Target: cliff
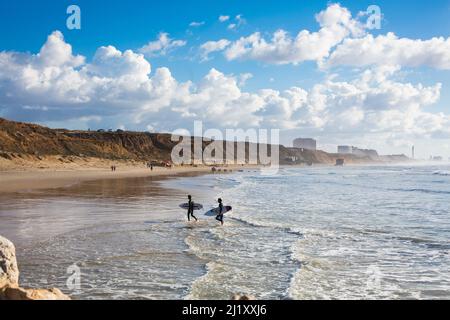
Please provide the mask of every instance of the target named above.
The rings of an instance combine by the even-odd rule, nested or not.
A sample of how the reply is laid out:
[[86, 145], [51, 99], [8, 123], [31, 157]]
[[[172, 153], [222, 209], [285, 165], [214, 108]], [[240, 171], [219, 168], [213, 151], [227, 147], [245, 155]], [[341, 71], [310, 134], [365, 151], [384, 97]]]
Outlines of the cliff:
[[104, 132], [72, 131], [61, 129], [51, 129], [37, 125], [9, 121], [0, 118], [0, 152], [3, 152], [3, 157], [7, 157], [6, 153], [25, 154], [38, 156], [55, 155], [70, 156], [91, 157], [113, 159], [132, 159], [134, 160], [152, 158], [162, 160], [168, 160], [170, 157], [170, 152], [175, 143], [170, 141], [170, 135], [164, 134], [157, 134], [129, 132]]
[[[14, 162], [25, 158], [39, 160], [43, 157], [54, 156], [61, 162], [72, 161], [71, 156], [78, 159], [89, 158], [129, 161], [145, 161], [170, 162], [172, 148], [178, 143], [171, 141], [171, 135], [167, 134], [122, 131], [112, 132], [80, 131], [73, 131], [62, 129], [50, 129], [39, 125], [9, 121], [0, 118], [0, 159], [4, 159]], [[395, 161], [397, 162], [409, 160], [406, 156], [397, 156], [393, 157], [381, 156], [348, 155], [332, 154], [321, 151], [311, 151], [280, 146], [280, 163], [285, 165], [292, 164], [329, 164], [334, 165], [337, 159], [344, 159], [347, 164], [362, 163], [385, 162]], [[209, 142], [204, 142], [203, 147], [207, 146]], [[245, 146], [248, 154], [249, 145]]]

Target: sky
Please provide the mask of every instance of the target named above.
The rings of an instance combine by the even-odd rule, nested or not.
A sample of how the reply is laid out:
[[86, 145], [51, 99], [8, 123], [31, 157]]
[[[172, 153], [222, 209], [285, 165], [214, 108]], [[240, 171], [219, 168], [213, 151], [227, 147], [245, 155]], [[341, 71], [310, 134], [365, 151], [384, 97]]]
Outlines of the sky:
[[[86, 129], [118, 129], [165, 132], [181, 129], [192, 131], [194, 121], [201, 120], [205, 129], [280, 129], [281, 143], [290, 146], [296, 137], [315, 137], [321, 150], [335, 151], [337, 145], [352, 145], [364, 148], [375, 148], [382, 154], [410, 154], [414, 144], [417, 157], [450, 156], [450, 0], [424, 1], [297, 1], [247, 0], [182, 1], [54, 0], [32, 1], [0, 1], [0, 116], [12, 120], [40, 123], [53, 128]], [[73, 29], [66, 22], [74, 17], [66, 11], [71, 4], [80, 8], [80, 29]], [[379, 20], [373, 11], [367, 12], [370, 5], [376, 5], [380, 10]]]

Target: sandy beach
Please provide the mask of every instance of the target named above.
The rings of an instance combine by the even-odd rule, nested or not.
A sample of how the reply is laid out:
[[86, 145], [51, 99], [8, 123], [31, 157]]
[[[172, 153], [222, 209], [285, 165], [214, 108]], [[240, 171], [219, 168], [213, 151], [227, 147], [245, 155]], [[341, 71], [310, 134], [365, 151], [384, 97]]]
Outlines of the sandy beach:
[[[16, 244], [23, 288], [56, 288], [74, 299], [88, 300], [117, 299], [227, 299], [236, 293], [248, 294], [258, 299], [400, 299], [439, 299], [448, 297], [448, 235], [448, 184], [435, 181], [449, 181], [448, 167], [378, 167], [374, 166], [283, 168], [278, 176], [263, 177], [255, 170], [234, 170], [231, 174], [208, 174], [211, 168], [156, 168], [154, 172], [144, 168], [128, 168], [119, 166], [116, 173], [103, 169], [9, 171], [0, 174], [8, 189], [51, 188], [34, 192], [0, 193], [0, 234]], [[212, 217], [206, 217], [203, 212], [213, 207], [219, 197], [234, 208], [222, 226]], [[189, 194], [206, 209], [194, 213], [200, 220], [187, 222], [186, 211], [179, 208]], [[82, 290], [74, 291], [67, 287], [67, 268], [75, 264], [82, 270]], [[372, 270], [386, 276], [377, 287], [367, 287], [367, 273]], [[430, 271], [429, 260], [435, 261], [435, 270], [426, 282], [419, 277]], [[390, 202], [384, 203], [379, 199], [389, 199], [402, 204], [401, 208]], [[435, 219], [423, 219], [429, 209]], [[428, 208], [422, 208], [422, 202], [434, 204]], [[379, 216], [388, 217], [385, 222], [380, 222]], [[421, 178], [420, 187], [414, 179]]]
[[[49, 156], [37, 158], [32, 156], [24, 156], [20, 159], [10, 161], [0, 158], [0, 192], [5, 193], [27, 191], [40, 189], [57, 188], [68, 186], [86, 181], [145, 177], [158, 176], [169, 176], [193, 173], [204, 173], [211, 172], [212, 166], [192, 166], [165, 168], [155, 166], [151, 171], [143, 162], [135, 161], [126, 161], [120, 160], [116, 161], [104, 159], [81, 157], [71, 157]], [[233, 165], [222, 168], [221, 172], [241, 169], [243, 166]], [[117, 170], [112, 173], [111, 166], [116, 166]], [[253, 168], [256, 166], [244, 166], [247, 168]]]
[[135, 168], [129, 167], [112, 172], [107, 169], [84, 169], [65, 171], [60, 170], [20, 171], [12, 171], [0, 172], [0, 192], [4, 193], [11, 192], [64, 187], [85, 181], [108, 179], [117, 179], [143, 177], [184, 174], [185, 173], [208, 172], [212, 171], [210, 167], [201, 167], [195, 168], [191, 167], [166, 169], [167, 168], [156, 168], [152, 171], [146, 168]]

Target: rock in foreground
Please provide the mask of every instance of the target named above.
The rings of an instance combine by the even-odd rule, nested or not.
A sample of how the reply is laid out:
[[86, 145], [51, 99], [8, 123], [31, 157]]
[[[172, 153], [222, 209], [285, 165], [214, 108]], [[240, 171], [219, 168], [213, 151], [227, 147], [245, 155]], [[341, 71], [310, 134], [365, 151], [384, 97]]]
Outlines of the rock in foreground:
[[8, 285], [13, 286], [18, 286], [19, 276], [19, 270], [18, 270], [16, 257], [15, 248], [12, 242], [5, 238], [0, 236], [0, 289]]
[[231, 299], [232, 300], [237, 300], [235, 301], [242, 300], [256, 300], [255, 297], [254, 297], [250, 295], [234, 294]]
[[64, 294], [58, 289], [25, 289], [19, 287], [19, 273], [16, 256], [15, 248], [12, 242], [5, 238], [0, 236], [0, 300], [69, 300], [71, 298]]
[[60, 290], [55, 288], [51, 289], [25, 289], [18, 287], [7, 287], [3, 289], [0, 289], [0, 300], [72, 300], [67, 295], [63, 294]]

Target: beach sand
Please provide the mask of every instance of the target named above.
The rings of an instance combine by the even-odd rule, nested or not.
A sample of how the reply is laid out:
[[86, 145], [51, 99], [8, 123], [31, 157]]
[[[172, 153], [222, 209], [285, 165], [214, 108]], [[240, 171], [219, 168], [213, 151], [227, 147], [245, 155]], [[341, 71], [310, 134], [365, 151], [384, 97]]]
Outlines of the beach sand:
[[[192, 173], [206, 173], [211, 172], [211, 166], [201, 166], [195, 167], [191, 166], [167, 168], [159, 167], [154, 167], [152, 172], [143, 162], [131, 161], [115, 161], [102, 159], [70, 157], [64, 159], [57, 156], [45, 157], [38, 161], [33, 157], [33, 159], [24, 159], [21, 161], [0, 161], [0, 192], [4, 193], [13, 192], [29, 191], [33, 190], [65, 187], [87, 181], [106, 179], [118, 179], [157, 176], [165, 176], [182, 175]], [[242, 166], [228, 166], [223, 170], [237, 170], [242, 168]], [[113, 172], [110, 170], [112, 165], [116, 166], [117, 170]]]
[[55, 188], [63, 187], [86, 181], [106, 179], [116, 179], [142, 177], [155, 176], [167, 176], [188, 173], [193, 173], [210, 172], [212, 168], [206, 167], [195, 168], [189, 167], [184, 168], [175, 168], [171, 169], [161, 168], [155, 168], [152, 172], [150, 169], [130, 168], [118, 168], [115, 172], [105, 169], [74, 170], [68, 171], [55, 170], [29, 171], [16, 172], [12, 171], [4, 172], [0, 172], [0, 192], [4, 193], [9, 192], [15, 192], [31, 190]]

